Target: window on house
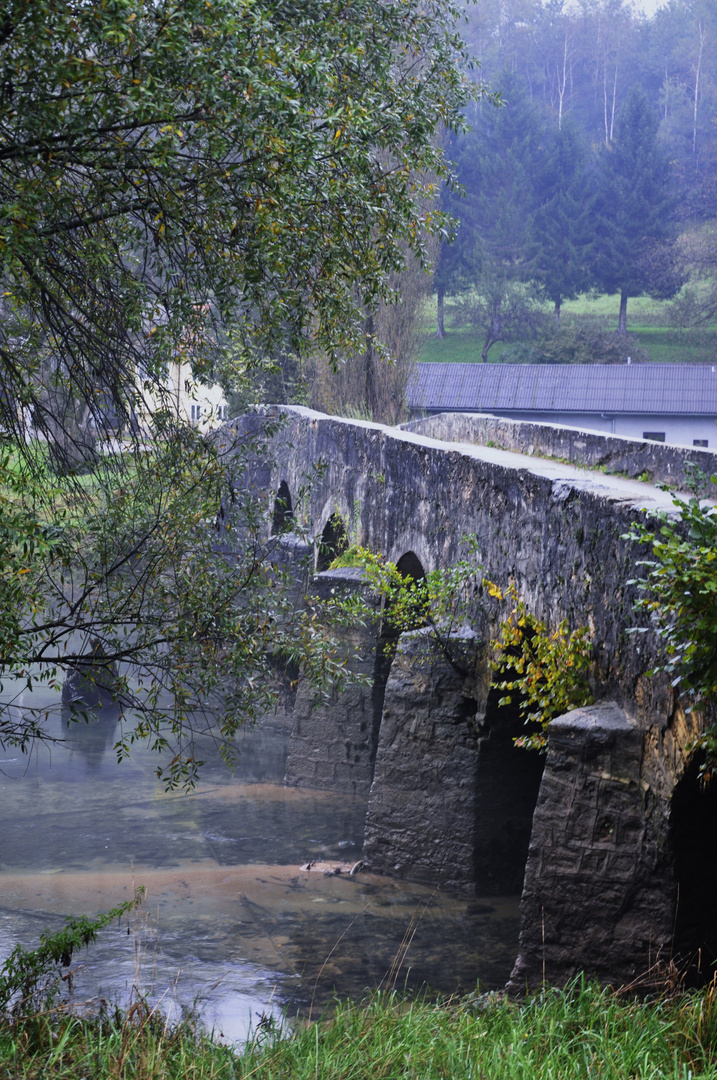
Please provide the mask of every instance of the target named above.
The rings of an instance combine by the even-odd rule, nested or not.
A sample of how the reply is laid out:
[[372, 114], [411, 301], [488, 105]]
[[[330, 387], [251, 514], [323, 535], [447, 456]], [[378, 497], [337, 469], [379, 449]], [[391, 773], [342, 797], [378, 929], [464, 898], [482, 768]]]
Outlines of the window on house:
[[709, 445], [709, 441], [706, 439], [693, 439], [693, 446], [698, 447], [703, 447], [707, 448]]
[[665, 443], [665, 432], [644, 431], [643, 434], [643, 438], [649, 440], [661, 442]]
[[202, 414], [202, 409], [201, 405], [190, 405], [190, 417], [192, 421], [200, 421]]
[[218, 419], [223, 421], [228, 419], [228, 404], [224, 404], [217, 407], [217, 415]]

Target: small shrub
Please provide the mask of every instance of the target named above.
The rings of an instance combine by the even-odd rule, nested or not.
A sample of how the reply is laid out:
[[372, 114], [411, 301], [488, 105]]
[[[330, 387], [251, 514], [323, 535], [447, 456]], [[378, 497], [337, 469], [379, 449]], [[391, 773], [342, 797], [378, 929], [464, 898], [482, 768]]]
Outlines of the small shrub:
[[589, 629], [585, 626], [569, 633], [567, 620], [563, 620], [552, 634], [546, 624], [529, 611], [512, 585], [505, 593], [493, 583], [486, 581], [485, 585], [490, 595], [500, 600], [508, 599], [513, 605], [508, 617], [500, 622], [500, 637], [491, 642], [496, 654], [491, 666], [500, 678], [494, 684], [498, 689], [509, 692], [499, 700], [501, 705], [513, 703], [514, 698], [519, 703], [526, 725], [538, 725], [538, 730], [514, 740], [516, 746], [543, 750], [546, 743], [546, 729], [551, 720], [572, 709], [592, 703], [594, 699], [586, 677], [592, 654]]
[[629, 357], [635, 364], [651, 360], [648, 352], [630, 335], [624, 335], [590, 326], [565, 326], [556, 331], [554, 327], [543, 333], [533, 342], [519, 342], [504, 349], [501, 358], [501, 362], [518, 363], [568, 364], [602, 363], [607, 364], [625, 364]]
[[359, 545], [354, 544], [348, 547], [331, 562], [328, 569], [333, 570], [347, 568], [361, 568], [364, 564], [366, 550]]
[[[430, 571], [421, 579], [402, 575], [395, 564], [383, 556], [355, 544], [333, 562], [331, 568], [350, 566], [363, 568], [366, 579], [381, 597], [380, 618], [394, 635], [426, 627], [451, 663], [458, 664], [451, 647], [451, 634], [456, 627], [472, 621], [481, 587], [481, 568], [467, 560], [460, 560], [449, 568]], [[363, 606], [360, 598], [350, 597], [331, 604], [330, 617], [348, 623], [365, 620], [376, 616]], [[475, 551], [475, 537], [464, 537], [470, 550]]]
[[[679, 511], [679, 520], [663, 512], [650, 514], [657, 528], [638, 521], [624, 537], [651, 548], [651, 558], [642, 560], [636, 564], [644, 569], [643, 576], [628, 582], [638, 586], [642, 593], [635, 606], [649, 616], [651, 626], [663, 644], [665, 659], [650, 674], [663, 670], [671, 677], [673, 686], [686, 693], [691, 705], [702, 703], [713, 708], [717, 701], [717, 507], [703, 502], [694, 495], [686, 501], [675, 495], [672, 502]], [[700, 738], [699, 747], [705, 754], [702, 770], [708, 775], [717, 769], [717, 724], [710, 724]], [[706, 481], [706, 475], [694, 469], [693, 485], [696, 489]], [[630, 632], [643, 634], [651, 627], [639, 627]]]
[[71, 972], [62, 969], [69, 969], [74, 952], [94, 942], [101, 930], [138, 906], [144, 898], [144, 888], [139, 888], [132, 899], [93, 919], [84, 916], [67, 920], [65, 927], [55, 934], [42, 933], [39, 947], [28, 951], [17, 944], [0, 971], [0, 1013], [6, 1014], [10, 1011], [16, 1015], [24, 1015], [52, 1005], [59, 994], [60, 984], [64, 981], [71, 990]]
[[500, 355], [500, 362], [514, 364], [537, 364], [546, 362], [542, 352], [538, 344], [524, 341], [520, 341], [505, 346]]

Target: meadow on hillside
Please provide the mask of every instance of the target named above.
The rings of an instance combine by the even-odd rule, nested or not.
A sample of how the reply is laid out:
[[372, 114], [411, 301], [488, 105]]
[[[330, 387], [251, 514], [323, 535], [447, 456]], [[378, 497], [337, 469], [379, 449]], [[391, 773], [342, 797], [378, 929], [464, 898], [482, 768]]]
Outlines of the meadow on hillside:
[[[634, 362], [646, 361], [672, 363], [713, 363], [717, 361], [717, 326], [694, 328], [680, 328], [673, 323], [671, 301], [653, 300], [647, 296], [631, 300], [628, 342], [634, 345]], [[482, 335], [461, 320], [458, 300], [446, 297], [445, 316], [446, 337], [440, 340], [436, 335], [436, 304], [433, 296], [425, 304], [423, 328], [425, 336], [417, 358], [418, 362], [476, 363], [481, 361]], [[561, 318], [561, 328], [565, 333], [576, 328], [592, 329], [616, 335], [619, 296], [585, 294], [574, 300], [564, 302]], [[514, 347], [518, 344], [535, 345], [535, 337], [529, 336], [517, 341], [499, 342], [490, 351], [489, 362], [520, 362], [522, 358]], [[550, 304], [545, 304], [545, 325], [550, 326]]]

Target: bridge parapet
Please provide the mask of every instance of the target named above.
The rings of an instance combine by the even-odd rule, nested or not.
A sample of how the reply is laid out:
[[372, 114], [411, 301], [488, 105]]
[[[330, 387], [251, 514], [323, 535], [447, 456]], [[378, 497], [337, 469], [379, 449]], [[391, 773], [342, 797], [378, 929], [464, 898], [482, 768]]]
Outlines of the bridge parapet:
[[485, 413], [439, 413], [401, 425], [401, 429], [444, 441], [474, 443], [532, 456], [551, 458], [636, 479], [642, 478], [651, 483], [660, 483], [683, 489], [694, 477], [695, 468], [705, 475], [705, 481], [697, 484], [697, 493], [707, 498], [714, 498], [717, 491], [709, 478], [717, 473], [717, 452], [697, 446], [680, 446], [534, 421], [517, 420]]

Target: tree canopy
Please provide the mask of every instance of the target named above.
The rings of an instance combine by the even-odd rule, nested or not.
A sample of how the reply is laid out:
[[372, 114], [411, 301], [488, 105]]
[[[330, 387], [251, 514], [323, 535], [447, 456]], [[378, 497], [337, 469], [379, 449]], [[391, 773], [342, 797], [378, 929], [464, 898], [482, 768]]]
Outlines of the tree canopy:
[[[484, 339], [482, 358], [485, 363], [492, 345], [508, 339], [519, 329], [532, 329], [536, 315], [534, 289], [527, 286], [533, 275], [533, 261], [530, 246], [530, 229], [537, 198], [535, 179], [543, 131], [538, 112], [517, 80], [507, 71], [500, 76], [501, 91], [505, 91], [508, 104], [500, 109], [477, 107], [470, 115], [471, 131], [457, 141], [460, 150], [457, 160], [458, 174], [466, 189], [465, 206], [455, 206], [460, 218], [457, 253], [463, 270], [461, 286], [474, 285], [475, 293], [466, 297], [459, 317], [471, 323]], [[459, 260], [451, 259], [449, 247], [439, 268], [455, 265]], [[460, 278], [455, 272], [452, 282], [454, 289]]]
[[[0, 17], [0, 276], [2, 283], [0, 426], [5, 447], [0, 495], [2, 545], [0, 674], [28, 681], [75, 666], [88, 641], [107, 672], [118, 662], [125, 697], [144, 709], [139, 731], [163, 739], [158, 723], [171, 714], [178, 738], [192, 705], [207, 700], [229, 672], [239, 693], [226, 732], [250, 710], [287, 616], [260, 538], [259, 506], [235, 477], [244, 543], [229, 561], [218, 558], [211, 524], [221, 508], [228, 467], [216, 447], [179, 424], [165, 389], [167, 367], [178, 359], [188, 362], [196, 378], [211, 378], [227, 360], [226, 340], [252, 352], [357, 349], [364, 341], [365, 311], [391, 294], [391, 279], [409, 253], [423, 261], [426, 234], [447, 224], [432, 203], [436, 184], [450, 178], [436, 129], [460, 125], [462, 108], [481, 88], [467, 79], [449, 0], [262, 0], [249, 4], [228, 0], [106, 0], [9, 0]], [[8, 720], [0, 736], [23, 738], [33, 724]], [[108, 454], [119, 435], [132, 436], [131, 452]], [[304, 657], [311, 666], [310, 632]]]
[[557, 329], [563, 300], [574, 298], [591, 285], [589, 260], [592, 237], [590, 218], [593, 209], [585, 160], [579, 137], [571, 124], [565, 123], [549, 133], [544, 160], [536, 178], [540, 205], [533, 218], [531, 231], [530, 248], [534, 263], [533, 272], [544, 294], [554, 304], [554, 321]]
[[354, 347], [362, 340], [362, 305], [386, 294], [388, 275], [403, 264], [403, 241], [421, 257], [424, 227], [442, 223], [429, 204], [435, 179], [447, 173], [434, 133], [439, 124], [455, 125], [470, 90], [458, 68], [461, 44], [446, 26], [452, 12], [443, 1], [383, 3], [372, 0], [238, 4], [234, 2], [113, 0], [103, 4], [15, 0], [5, 7], [0, 38], [0, 235], [5, 316], [1, 343], [5, 388], [33, 399], [35, 423], [41, 412], [31, 388], [45, 353], [64, 363], [80, 397], [93, 397], [97, 380], [121, 410], [127, 405], [111, 376], [139, 363], [153, 373], [180, 351], [189, 352], [196, 371], [206, 370], [226, 324], [267, 349], [302, 346], [309, 337], [324, 348]]

